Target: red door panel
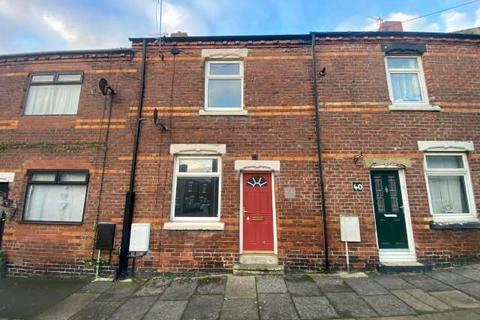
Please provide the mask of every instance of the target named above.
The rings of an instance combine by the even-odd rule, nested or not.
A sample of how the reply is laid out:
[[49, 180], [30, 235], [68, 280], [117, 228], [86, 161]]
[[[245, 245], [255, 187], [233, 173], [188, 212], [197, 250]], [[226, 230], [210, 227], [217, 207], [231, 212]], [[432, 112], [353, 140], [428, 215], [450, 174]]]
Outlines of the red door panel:
[[243, 173], [243, 249], [246, 251], [273, 251], [273, 216], [272, 193], [272, 178], [271, 173]]

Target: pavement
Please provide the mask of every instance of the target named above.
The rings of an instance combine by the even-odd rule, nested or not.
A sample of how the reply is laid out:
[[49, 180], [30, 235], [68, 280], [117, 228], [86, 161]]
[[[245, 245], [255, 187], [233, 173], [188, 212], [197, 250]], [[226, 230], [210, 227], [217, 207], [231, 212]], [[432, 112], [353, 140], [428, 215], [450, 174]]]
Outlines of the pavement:
[[[220, 275], [193, 277], [137, 279], [127, 282], [97, 281], [88, 283], [74, 282], [53, 285], [52, 296], [39, 297], [38, 292], [29, 297], [30, 289], [23, 293], [24, 308], [4, 306], [4, 301], [11, 301], [23, 295], [17, 293], [8, 293], [0, 289], [0, 319], [97, 319], [159, 319], [163, 320], [218, 319], [226, 320], [243, 319], [249, 320], [316, 319], [353, 319], [364, 318], [405, 320], [410, 319], [426, 320], [467, 319], [480, 319], [480, 264], [461, 267], [435, 270], [425, 273], [381, 274], [377, 273], [329, 274], [288, 274], [284, 276], [246, 276]], [[41, 309], [38, 303], [32, 303], [31, 299], [42, 299], [47, 302]], [[9, 286], [15, 291], [23, 288]], [[5, 287], [1, 284], [6, 280], [0, 280], [0, 288]], [[9, 294], [13, 297], [5, 300]]]

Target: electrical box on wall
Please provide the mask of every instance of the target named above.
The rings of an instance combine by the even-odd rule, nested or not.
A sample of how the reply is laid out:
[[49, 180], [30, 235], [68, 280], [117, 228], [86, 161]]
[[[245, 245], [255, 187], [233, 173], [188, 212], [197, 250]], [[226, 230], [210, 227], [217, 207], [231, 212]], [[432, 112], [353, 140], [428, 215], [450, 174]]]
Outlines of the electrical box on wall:
[[351, 215], [347, 216], [348, 215], [342, 215], [340, 220], [341, 236], [341, 241], [346, 242], [359, 242], [361, 241], [360, 234], [359, 217]]
[[150, 236], [150, 223], [133, 223], [131, 227], [131, 231], [129, 249], [130, 252], [146, 252], [149, 250]]
[[115, 224], [107, 223], [99, 223], [97, 226], [97, 234], [96, 238], [95, 249], [100, 250], [113, 250], [114, 245], [115, 233]]

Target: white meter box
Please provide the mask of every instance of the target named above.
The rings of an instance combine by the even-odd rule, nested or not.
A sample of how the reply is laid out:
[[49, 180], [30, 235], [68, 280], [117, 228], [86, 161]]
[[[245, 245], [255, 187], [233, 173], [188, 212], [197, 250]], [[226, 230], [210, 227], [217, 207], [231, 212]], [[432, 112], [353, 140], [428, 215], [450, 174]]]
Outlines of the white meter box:
[[359, 242], [361, 241], [360, 234], [359, 217], [358, 216], [348, 215], [342, 215], [340, 220], [341, 234], [341, 241], [346, 242]]
[[129, 249], [130, 252], [146, 252], [149, 250], [150, 234], [150, 223], [133, 223], [131, 229]]

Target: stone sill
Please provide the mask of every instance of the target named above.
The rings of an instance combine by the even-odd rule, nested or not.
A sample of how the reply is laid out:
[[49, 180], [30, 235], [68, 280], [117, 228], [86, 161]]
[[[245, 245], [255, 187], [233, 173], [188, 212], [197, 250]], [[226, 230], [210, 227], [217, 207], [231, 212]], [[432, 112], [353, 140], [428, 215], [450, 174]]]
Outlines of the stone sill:
[[467, 221], [463, 222], [460, 221], [456, 222], [430, 222], [430, 229], [435, 230], [456, 230], [475, 229], [480, 229], [480, 221]]
[[389, 111], [424, 111], [437, 112], [441, 110], [442, 109], [438, 106], [430, 105], [389, 105], [388, 108]]
[[223, 110], [213, 111], [203, 110], [199, 110], [199, 115], [202, 116], [248, 116], [248, 111], [246, 110]]
[[203, 231], [201, 230], [212, 231], [224, 231], [224, 222], [204, 222], [182, 221], [174, 221], [172, 222], [167, 222], [163, 225], [165, 230], [196, 230]]

